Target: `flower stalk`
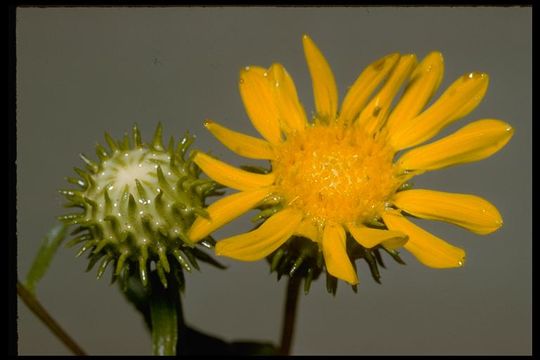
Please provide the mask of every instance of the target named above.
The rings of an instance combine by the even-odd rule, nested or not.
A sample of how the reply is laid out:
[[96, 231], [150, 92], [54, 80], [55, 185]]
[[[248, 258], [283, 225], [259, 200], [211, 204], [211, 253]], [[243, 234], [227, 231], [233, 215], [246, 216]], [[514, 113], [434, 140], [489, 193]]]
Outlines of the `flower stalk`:
[[280, 348], [280, 354], [285, 356], [289, 355], [294, 337], [294, 333], [296, 318], [298, 303], [298, 299], [301, 281], [301, 277], [292, 275], [288, 278], [286, 294], [286, 298], [284, 310]]
[[184, 325], [180, 292], [174, 285], [167, 288], [161, 287], [159, 276], [153, 273], [151, 280], [152, 289], [149, 298], [150, 312], [152, 328], [153, 355], [174, 356], [180, 353], [180, 339], [183, 334]]

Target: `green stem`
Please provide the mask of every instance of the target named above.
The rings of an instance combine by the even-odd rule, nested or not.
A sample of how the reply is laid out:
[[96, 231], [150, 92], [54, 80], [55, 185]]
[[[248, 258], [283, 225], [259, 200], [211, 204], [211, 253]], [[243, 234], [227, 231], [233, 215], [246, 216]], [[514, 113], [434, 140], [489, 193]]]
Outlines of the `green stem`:
[[166, 294], [152, 294], [150, 302], [150, 311], [152, 322], [152, 331], [153, 355], [172, 356], [176, 355], [177, 333], [177, 320], [175, 306], [171, 301]]
[[148, 300], [151, 323], [153, 350], [154, 355], [182, 355], [185, 345], [185, 338], [186, 328], [183, 315], [180, 290], [176, 283], [169, 276], [168, 287], [164, 288], [157, 274], [153, 273], [150, 276], [150, 292]]
[[87, 355], [81, 347], [68, 335], [52, 317], [48, 312], [39, 302], [35, 296], [23, 285], [17, 280], [17, 293], [22, 300], [28, 307], [51, 331], [63, 343], [76, 355]]
[[177, 324], [177, 332], [176, 355], [185, 355], [186, 343], [186, 332], [187, 330], [184, 317], [182, 303], [181, 295], [180, 291], [177, 291], [177, 300], [176, 304]]
[[290, 352], [293, 339], [298, 299], [300, 286], [301, 278], [293, 275], [289, 277], [287, 285], [286, 300], [285, 304], [281, 338], [280, 353], [282, 355], [290, 355]]

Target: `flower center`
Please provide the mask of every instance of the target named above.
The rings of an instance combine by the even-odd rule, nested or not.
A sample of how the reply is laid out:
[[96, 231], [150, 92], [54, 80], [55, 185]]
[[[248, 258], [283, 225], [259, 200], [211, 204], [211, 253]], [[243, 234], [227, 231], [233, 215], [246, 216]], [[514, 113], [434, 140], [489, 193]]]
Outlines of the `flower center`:
[[113, 199], [119, 199], [126, 186], [131, 194], [137, 194], [137, 190], [135, 180], [136, 178], [147, 192], [154, 196], [157, 181], [156, 176], [156, 170], [159, 164], [161, 166], [164, 176], [168, 180], [174, 180], [169, 167], [170, 156], [164, 152], [156, 152], [145, 149], [135, 149], [129, 151], [116, 153], [111, 159], [106, 160], [103, 164], [103, 169], [96, 177], [96, 186], [95, 190], [99, 195], [106, 187], [109, 192], [109, 196]]
[[346, 128], [336, 124], [331, 125], [315, 125], [307, 128], [305, 132], [292, 135], [279, 148], [277, 158], [271, 163], [276, 176], [279, 193], [290, 206], [300, 209], [315, 222], [322, 224], [328, 220], [343, 224], [350, 222], [362, 223], [373, 220], [382, 211], [386, 201], [396, 190], [400, 183], [396, 178], [392, 160], [393, 152], [384, 142], [384, 137], [374, 139], [362, 130], [355, 127]]

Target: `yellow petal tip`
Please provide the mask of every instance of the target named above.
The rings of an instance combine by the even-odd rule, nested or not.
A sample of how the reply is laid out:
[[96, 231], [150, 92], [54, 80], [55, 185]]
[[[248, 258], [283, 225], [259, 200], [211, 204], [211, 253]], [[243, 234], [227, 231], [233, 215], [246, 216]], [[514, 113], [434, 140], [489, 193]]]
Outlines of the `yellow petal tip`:
[[244, 66], [240, 71], [239, 83], [242, 84], [244, 83], [244, 78], [243, 78], [250, 70], [250, 66]]
[[509, 135], [510, 137], [513, 136], [514, 132], [514, 128], [512, 126], [508, 125], [507, 126], [505, 129], [505, 130]]
[[306, 34], [305, 33], [302, 37], [302, 40], [304, 48], [309, 47], [313, 47], [314, 45], [314, 43], [312, 39]]
[[203, 121], [203, 126], [207, 128], [208, 128], [213, 124], [215, 123], [212, 120], [206, 119]]
[[478, 80], [489, 81], [489, 75], [486, 73], [475, 72], [471, 72], [464, 75], [465, 79], [473, 79]]
[[494, 220], [494, 225], [492, 229], [489, 230], [492, 230], [485, 234], [489, 234], [494, 232], [501, 228], [503, 226], [504, 222], [502, 218], [502, 217], [499, 216], [498, 218]]
[[441, 52], [437, 50], [433, 50], [435, 51], [431, 51], [428, 55], [429, 56], [435, 57], [441, 60], [442, 62], [444, 59], [442, 52]]
[[414, 54], [405, 54], [401, 57], [413, 60], [416, 60], [417, 58], [418, 57]]

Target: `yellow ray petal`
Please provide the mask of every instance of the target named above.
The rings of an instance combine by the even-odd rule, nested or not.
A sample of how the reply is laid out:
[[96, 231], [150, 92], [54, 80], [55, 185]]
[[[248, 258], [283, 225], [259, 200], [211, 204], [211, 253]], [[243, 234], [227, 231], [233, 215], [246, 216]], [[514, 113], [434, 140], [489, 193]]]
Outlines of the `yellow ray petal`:
[[508, 124], [500, 120], [488, 119], [483, 119], [471, 123], [467, 125], [450, 135], [432, 143], [411, 150], [404, 154], [398, 161], [398, 166], [405, 170], [420, 170], [424, 171], [438, 169], [453, 165], [467, 163], [480, 160], [490, 156], [502, 148], [509, 141], [513, 134], [513, 128]]
[[237, 193], [223, 198], [213, 203], [206, 209], [209, 215], [209, 219], [199, 216], [195, 220], [188, 233], [188, 237], [193, 241], [196, 242], [204, 238], [217, 229], [243, 214], [256, 206], [273, 190], [270, 188], [261, 189]]
[[377, 87], [387, 76], [396, 64], [400, 57], [399, 53], [393, 53], [388, 55], [387, 55], [371, 64], [365, 69], [363, 71], [348, 91], [343, 101], [339, 116], [339, 120], [345, 123], [352, 123], [358, 116], [366, 104], [370, 96]]
[[302, 213], [296, 209], [288, 208], [275, 214], [264, 222], [260, 227], [253, 231], [228, 238], [218, 242], [216, 246], [216, 254], [233, 258], [238, 260], [249, 261], [255, 261], [263, 258], [273, 252], [293, 235], [294, 231], [299, 224], [302, 218]]
[[399, 231], [383, 230], [375, 229], [357, 225], [350, 222], [347, 227], [354, 239], [361, 245], [366, 248], [372, 248], [380, 244], [389, 249], [396, 249], [403, 246], [407, 241], [407, 235]]
[[462, 76], [449, 87], [433, 105], [410, 121], [403, 123], [404, 127], [395, 127], [390, 135], [390, 143], [396, 151], [417, 145], [430, 139], [446, 126], [466, 115], [478, 105], [487, 91], [489, 80], [488, 75], [483, 73], [471, 73]]
[[273, 90], [274, 100], [278, 110], [281, 128], [285, 133], [302, 132], [307, 124], [307, 121], [304, 109], [299, 100], [294, 82], [291, 77], [282, 65], [278, 63], [274, 63], [268, 70], [268, 76], [269, 82], [272, 86]]
[[338, 102], [338, 91], [334, 76], [328, 63], [323, 55], [312, 40], [308, 35], [303, 35], [304, 52], [311, 76], [312, 80], [314, 94], [315, 106], [319, 118], [325, 119], [328, 121], [333, 121], [336, 115]]
[[315, 242], [319, 242], [320, 240], [320, 232], [317, 226], [310, 220], [306, 218], [306, 219], [302, 220], [302, 221], [296, 229], [294, 233], [296, 235], [304, 237], [310, 239]]
[[444, 61], [441, 52], [432, 52], [427, 55], [415, 69], [405, 90], [398, 103], [389, 115], [386, 127], [389, 133], [393, 132], [395, 128], [403, 128], [414, 117], [421, 111], [431, 98], [438, 88], [442, 80], [444, 72]]
[[242, 191], [267, 187], [273, 184], [274, 180], [274, 176], [272, 173], [268, 174], [257, 174], [245, 171], [232, 166], [211, 157], [198, 151], [193, 161], [212, 179], [219, 183], [234, 189], [240, 190]]
[[391, 73], [385, 84], [362, 111], [356, 121], [357, 126], [363, 127], [369, 135], [378, 130], [388, 115], [392, 101], [403, 83], [410, 75], [417, 63], [416, 55], [412, 54], [406, 54], [401, 57]]
[[344, 280], [353, 285], [358, 283], [358, 277], [346, 251], [346, 235], [345, 231], [341, 225], [333, 223], [326, 223], [323, 233], [322, 248], [327, 270], [331, 275]]
[[488, 234], [497, 230], [503, 223], [502, 218], [496, 207], [484, 199], [480, 197], [472, 195], [451, 193], [418, 189], [399, 192], [394, 196], [393, 203], [399, 208], [417, 217], [434, 220], [439, 220], [452, 223], [467, 229], [478, 234]]
[[281, 140], [281, 136], [279, 124], [279, 113], [274, 100], [272, 86], [265, 74], [267, 74], [266, 69], [259, 67], [252, 66], [244, 68], [240, 73], [239, 90], [247, 113], [253, 125], [264, 138], [273, 144], [278, 144]]
[[429, 267], [436, 268], [446, 268], [459, 267], [463, 265], [465, 258], [465, 251], [448, 243], [424, 230], [414, 224], [398, 213], [388, 211], [383, 214], [383, 220], [389, 229], [400, 231], [408, 235], [409, 239], [404, 246], [406, 250], [412, 253], [420, 262]]
[[255, 159], [274, 159], [274, 152], [272, 146], [269, 142], [237, 132], [228, 129], [210, 120], [205, 120], [204, 125], [216, 138], [232, 151], [244, 157]]

